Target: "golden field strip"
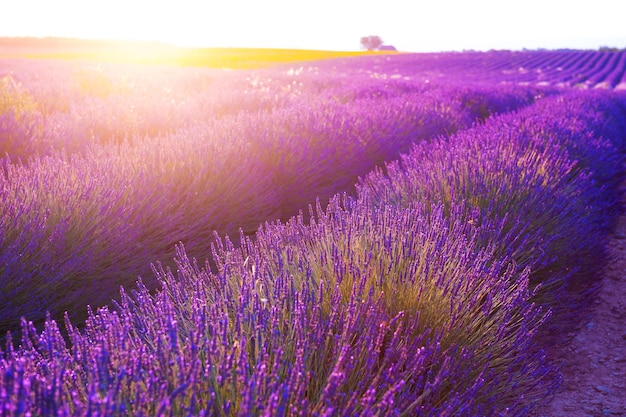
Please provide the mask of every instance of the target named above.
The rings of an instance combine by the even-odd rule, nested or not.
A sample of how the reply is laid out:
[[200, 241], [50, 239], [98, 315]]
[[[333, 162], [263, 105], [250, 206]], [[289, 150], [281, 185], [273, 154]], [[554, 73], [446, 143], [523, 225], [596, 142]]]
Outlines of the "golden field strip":
[[58, 59], [65, 60], [80, 60], [102, 62], [156, 65], [192, 66], [214, 68], [246, 69], [261, 68], [283, 63], [376, 54], [384, 54], [391, 52], [353, 51], [334, 51], [291, 49], [235, 48], [194, 48], [180, 47], [153, 42], [115, 41], [96, 41], [50, 38], [42, 39], [20, 38], [2, 38], [0, 42], [0, 58]]

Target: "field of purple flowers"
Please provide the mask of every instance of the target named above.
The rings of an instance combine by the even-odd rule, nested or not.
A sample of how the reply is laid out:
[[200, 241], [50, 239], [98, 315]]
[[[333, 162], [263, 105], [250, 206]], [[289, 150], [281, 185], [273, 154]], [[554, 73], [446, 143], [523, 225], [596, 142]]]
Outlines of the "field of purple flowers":
[[[513, 82], [500, 70], [479, 77], [459, 64], [461, 53], [438, 59], [442, 76], [433, 78], [433, 58], [415, 55], [357, 58], [253, 71], [230, 71], [17, 60], [0, 61], [0, 332], [9, 332], [0, 349], [0, 415], [117, 416], [338, 416], [427, 416], [528, 415], [559, 385], [559, 374], [543, 352], [578, 324], [598, 284], [598, 272], [606, 260], [604, 243], [616, 217], [626, 138], [626, 95], [609, 89], [586, 90]], [[467, 53], [466, 68], [474, 68], [476, 55]]]

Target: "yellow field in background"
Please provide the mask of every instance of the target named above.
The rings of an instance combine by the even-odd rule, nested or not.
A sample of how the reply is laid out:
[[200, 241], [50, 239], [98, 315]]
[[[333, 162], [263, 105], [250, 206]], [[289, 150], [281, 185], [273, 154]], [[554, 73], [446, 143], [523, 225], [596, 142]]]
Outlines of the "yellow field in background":
[[159, 65], [196, 66], [200, 67], [243, 69], [261, 68], [282, 63], [376, 54], [390, 53], [391, 52], [302, 50], [295, 49], [225, 48], [184, 48], [152, 42], [94, 41], [49, 39], [22, 39], [14, 40], [6, 38], [0, 41], [0, 58], [20, 58], [77, 60], [136, 64]]

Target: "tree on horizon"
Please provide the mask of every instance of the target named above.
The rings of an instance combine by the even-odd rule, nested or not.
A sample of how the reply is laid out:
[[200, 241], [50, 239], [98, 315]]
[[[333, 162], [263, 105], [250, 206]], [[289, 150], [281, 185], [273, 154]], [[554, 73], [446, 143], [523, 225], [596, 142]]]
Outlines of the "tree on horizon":
[[366, 50], [371, 51], [379, 49], [383, 44], [383, 40], [378, 36], [372, 35], [364, 37], [361, 37], [360, 42], [361, 44]]

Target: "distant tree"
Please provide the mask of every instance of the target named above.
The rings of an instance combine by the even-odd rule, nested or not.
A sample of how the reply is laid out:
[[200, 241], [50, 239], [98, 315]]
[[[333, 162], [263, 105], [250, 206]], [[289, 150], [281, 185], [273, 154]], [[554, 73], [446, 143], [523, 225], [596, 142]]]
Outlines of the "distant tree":
[[369, 51], [371, 51], [376, 50], [382, 46], [383, 42], [383, 40], [378, 36], [368, 36], [364, 37], [361, 37], [360, 41], [362, 46], [363, 47]]
[[598, 50], [601, 52], [619, 52], [619, 48], [615, 47], [604, 46], [600, 46]]

